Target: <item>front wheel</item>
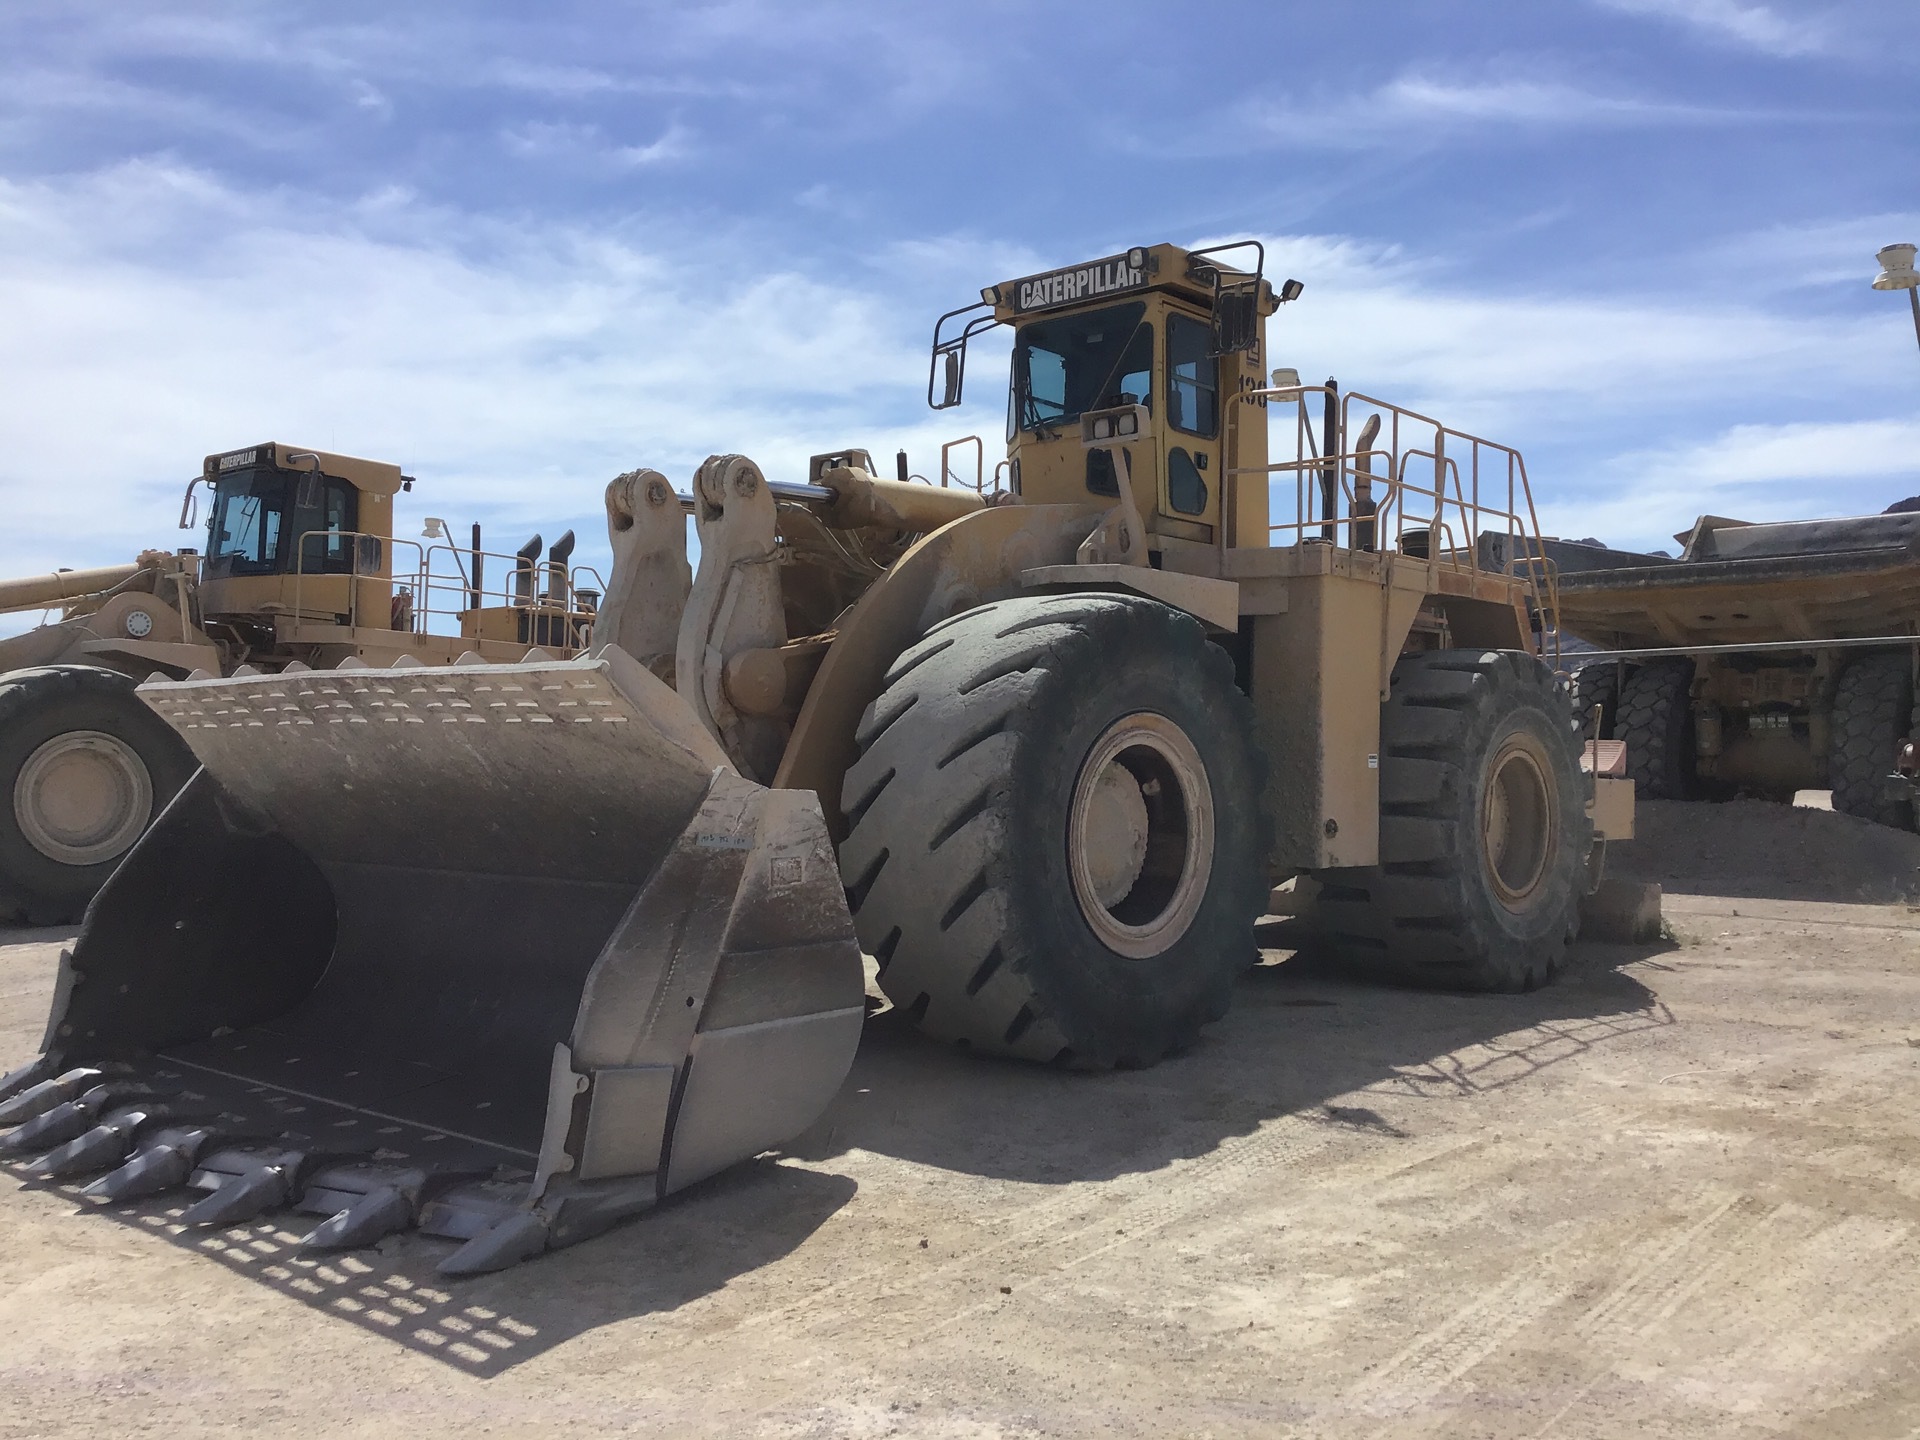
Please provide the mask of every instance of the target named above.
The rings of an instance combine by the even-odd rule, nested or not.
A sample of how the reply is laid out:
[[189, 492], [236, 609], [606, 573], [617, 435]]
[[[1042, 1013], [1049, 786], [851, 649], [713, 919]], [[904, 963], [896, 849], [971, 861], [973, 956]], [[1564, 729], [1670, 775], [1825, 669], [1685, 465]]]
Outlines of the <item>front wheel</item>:
[[992, 1053], [1091, 1067], [1153, 1063], [1228, 1009], [1233, 977], [1254, 960], [1253, 926], [1266, 901], [1267, 830], [1260, 804], [1263, 780], [1249, 701], [1234, 687], [1231, 663], [1191, 617], [1139, 597], [1083, 594], [1019, 598], [983, 606], [939, 624], [899, 657], [857, 732], [862, 754], [845, 778], [842, 806], [852, 825], [840, 856], [862, 946], [879, 961], [881, 989], [929, 1035]]
[[21, 670], [0, 677], [0, 911], [42, 925], [76, 921], [97, 889], [194, 770], [193, 756], [177, 735], [135, 695], [131, 678], [95, 666], [58, 665]]

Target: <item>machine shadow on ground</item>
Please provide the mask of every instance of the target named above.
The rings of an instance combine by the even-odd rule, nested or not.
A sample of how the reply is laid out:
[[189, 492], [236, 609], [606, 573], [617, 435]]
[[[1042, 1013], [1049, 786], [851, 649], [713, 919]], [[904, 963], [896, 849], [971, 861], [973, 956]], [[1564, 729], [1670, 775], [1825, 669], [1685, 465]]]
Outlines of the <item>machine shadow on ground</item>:
[[30, 1184], [226, 1267], [297, 1302], [481, 1379], [502, 1373], [585, 1332], [644, 1315], [673, 1311], [791, 1253], [856, 1195], [856, 1181], [833, 1171], [836, 1158], [856, 1148], [952, 1171], [1021, 1182], [1060, 1183], [1155, 1171], [1178, 1159], [1202, 1156], [1287, 1114], [1392, 1135], [1407, 1133], [1378, 1114], [1366, 1097], [1383, 1094], [1430, 1103], [1525, 1082], [1552, 1066], [1622, 1037], [1673, 1023], [1657, 996], [1620, 967], [1650, 961], [1674, 946], [1576, 947], [1556, 984], [1529, 995], [1475, 996], [1414, 992], [1354, 982], [1308, 952], [1287, 955], [1300, 938], [1271, 922], [1259, 934], [1268, 961], [1242, 977], [1231, 1013], [1190, 1050], [1147, 1070], [1088, 1075], [983, 1059], [928, 1043], [890, 1010], [871, 1017], [849, 1080], [825, 1117], [786, 1151], [810, 1169], [765, 1157], [696, 1185], [656, 1210], [593, 1240], [489, 1276], [449, 1281], [434, 1270], [455, 1244], [410, 1234], [391, 1237], [375, 1249], [304, 1260], [292, 1249], [318, 1217], [281, 1215], [224, 1231], [182, 1230], [180, 1196], [103, 1209], [78, 1198], [78, 1187]]
[[1352, 980], [1308, 950], [1284, 959], [1272, 948], [1302, 943], [1281, 924], [1267, 924], [1259, 937], [1268, 959], [1241, 979], [1231, 1012], [1188, 1051], [1145, 1070], [1085, 1074], [989, 1060], [928, 1044], [890, 1010], [872, 1017], [849, 1080], [826, 1116], [788, 1149], [788, 1154], [821, 1164], [853, 1147], [954, 1171], [1028, 1183], [1068, 1183], [1157, 1170], [1176, 1160], [1197, 1158], [1275, 1118], [1291, 1115], [1379, 1130], [1385, 1123], [1361, 1096], [1384, 1095], [1430, 1103], [1526, 1082], [1548, 1068], [1631, 1034], [1670, 1025], [1674, 1019], [1652, 991], [1621, 968], [1675, 949], [1670, 940], [1642, 946], [1577, 945], [1557, 983], [1527, 995], [1465, 995], [1396, 989]]
[[[491, 1378], [593, 1329], [650, 1314], [671, 1312], [789, 1254], [855, 1195], [855, 1181], [761, 1158], [692, 1187], [653, 1212], [580, 1245], [489, 1275], [450, 1281], [434, 1270], [457, 1242], [394, 1235], [374, 1249], [303, 1259], [293, 1253], [298, 1238], [322, 1217], [281, 1215], [227, 1230], [184, 1230], [176, 1223], [185, 1201], [100, 1208], [99, 1214], [218, 1263], [293, 1300], [479, 1378]], [[27, 1186], [76, 1195], [79, 1188], [31, 1184]]]

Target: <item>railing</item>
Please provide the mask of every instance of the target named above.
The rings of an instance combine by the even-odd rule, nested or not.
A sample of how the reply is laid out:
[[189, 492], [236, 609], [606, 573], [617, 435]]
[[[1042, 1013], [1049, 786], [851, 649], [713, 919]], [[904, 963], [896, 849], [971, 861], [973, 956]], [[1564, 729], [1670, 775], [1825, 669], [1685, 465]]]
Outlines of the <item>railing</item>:
[[[942, 444], [940, 455], [940, 486], [947, 489], [951, 479], [979, 493], [985, 493], [984, 443], [978, 435], [968, 435]], [[969, 445], [973, 447], [974, 473], [972, 481], [967, 482], [962, 472], [954, 469], [951, 458], [953, 452]]]
[[1267, 405], [1270, 454], [1285, 454], [1285, 426], [1271, 412], [1291, 406], [1293, 421], [1293, 457], [1229, 472], [1238, 477], [1269, 475], [1269, 515], [1284, 511], [1283, 477], [1294, 478], [1293, 519], [1269, 522], [1270, 545], [1333, 543], [1359, 550], [1387, 552], [1435, 570], [1495, 574], [1524, 581], [1543, 632], [1558, 647], [1558, 573], [1543, 554], [1538, 519], [1523, 459], [1518, 450], [1445, 425], [1432, 417], [1356, 392], [1343, 393], [1327, 385], [1295, 385], [1243, 392], [1238, 399]]
[[[506, 608], [523, 617], [516, 640], [569, 656], [583, 648], [606, 586], [596, 568], [438, 543], [425, 547], [412, 540], [353, 532], [311, 531], [299, 537], [292, 608], [297, 618], [424, 635], [458, 636], [467, 633], [463, 618], [482, 609]], [[348, 609], [308, 610], [303, 592], [309, 582], [344, 582]], [[311, 542], [341, 547], [346, 568], [308, 570], [306, 563]], [[374, 603], [385, 603], [385, 613], [371, 616], [364, 611]], [[381, 602], [362, 592], [384, 586]], [[410, 570], [398, 563], [404, 553], [413, 557]], [[488, 580], [495, 575], [503, 577], [497, 585]]]

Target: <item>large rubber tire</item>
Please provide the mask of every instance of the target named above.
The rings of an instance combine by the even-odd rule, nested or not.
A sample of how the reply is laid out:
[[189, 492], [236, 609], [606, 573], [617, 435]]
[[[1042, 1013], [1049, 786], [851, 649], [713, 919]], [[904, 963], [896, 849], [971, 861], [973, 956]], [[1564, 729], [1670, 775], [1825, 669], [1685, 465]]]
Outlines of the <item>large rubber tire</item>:
[[[122, 857], [197, 766], [181, 738], [136, 696], [132, 678], [93, 666], [58, 665], [19, 670], [0, 677], [0, 916], [48, 926], [75, 922]], [[91, 790], [90, 805], [108, 807], [80, 818], [99, 821], [91, 830], [63, 831], [45, 802], [50, 767], [64, 749], [68, 768]]]
[[1323, 871], [1316, 914], [1336, 953], [1367, 976], [1432, 987], [1484, 991], [1535, 989], [1553, 977], [1575, 932], [1593, 832], [1579, 763], [1581, 739], [1553, 673], [1535, 657], [1519, 652], [1438, 651], [1405, 656], [1395, 666], [1389, 700], [1382, 709], [1380, 866]]
[[[1603, 661], [1581, 667], [1572, 673], [1569, 685], [1570, 701], [1578, 732], [1583, 740], [1590, 738], [1610, 740], [1615, 738], [1614, 729], [1617, 718], [1619, 694], [1619, 668], [1615, 662]], [[1597, 736], [1589, 729], [1592, 710], [1597, 704], [1602, 712]]]
[[1634, 781], [1637, 799], [1690, 799], [1694, 786], [1694, 749], [1690, 691], [1694, 672], [1693, 661], [1683, 658], [1661, 658], [1642, 664], [1630, 671], [1620, 689], [1613, 737], [1626, 743], [1626, 775]]
[[1889, 795], [1886, 779], [1893, 774], [1898, 743], [1906, 735], [1914, 704], [1911, 659], [1902, 652], [1868, 654], [1852, 661], [1841, 673], [1834, 694], [1829, 774], [1834, 810], [1898, 828], [1912, 828], [1914, 811], [1908, 798]]
[[[1232, 661], [1190, 616], [1139, 597], [1081, 594], [1010, 599], [971, 610], [937, 625], [897, 659], [856, 733], [861, 755], [846, 776], [842, 803], [852, 827], [839, 855], [862, 946], [878, 960], [880, 988], [925, 1034], [985, 1052], [1087, 1068], [1149, 1064], [1188, 1043], [1229, 1008], [1233, 978], [1256, 959], [1253, 925], [1266, 906], [1269, 828], [1260, 804], [1265, 779], [1248, 700], [1234, 686]], [[1089, 831], [1087, 800], [1110, 782], [1145, 839], [1138, 870], [1103, 918], [1089, 910], [1071, 835]], [[1142, 723], [1200, 767], [1192, 796], [1156, 751], [1140, 746], [1100, 758]], [[1141, 942], [1118, 929], [1133, 923], [1164, 929]]]

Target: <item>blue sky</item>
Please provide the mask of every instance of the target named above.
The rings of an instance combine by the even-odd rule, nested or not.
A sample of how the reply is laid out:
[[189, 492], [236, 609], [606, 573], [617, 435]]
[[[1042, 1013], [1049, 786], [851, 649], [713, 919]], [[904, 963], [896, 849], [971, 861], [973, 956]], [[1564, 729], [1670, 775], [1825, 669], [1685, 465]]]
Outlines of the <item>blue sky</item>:
[[997, 447], [1004, 402], [982, 362], [966, 409], [936, 417], [923, 404], [931, 319], [991, 281], [1144, 243], [1263, 236], [1276, 270], [1307, 285], [1272, 329], [1272, 360], [1425, 409], [1525, 450], [1547, 529], [1651, 547], [1705, 509], [1754, 519], [1873, 510], [1920, 489], [1920, 354], [1902, 298], [1869, 290], [1876, 247], [1920, 237], [1920, 61], [1911, 0], [1832, 5], [1703, 0], [1171, 5], [994, 4], [97, 5], [10, 0], [0, 16], [0, 475], [11, 523], [0, 534], [0, 574], [113, 561], [174, 542], [179, 491], [203, 454], [267, 438], [399, 461], [422, 482], [403, 518], [483, 519], [496, 549], [574, 525], [586, 557], [605, 552], [599, 493], [612, 473], [649, 463], [682, 483], [705, 454], [737, 449], [790, 477], [813, 451], [860, 443], [931, 470], [940, 440], [973, 430]]

